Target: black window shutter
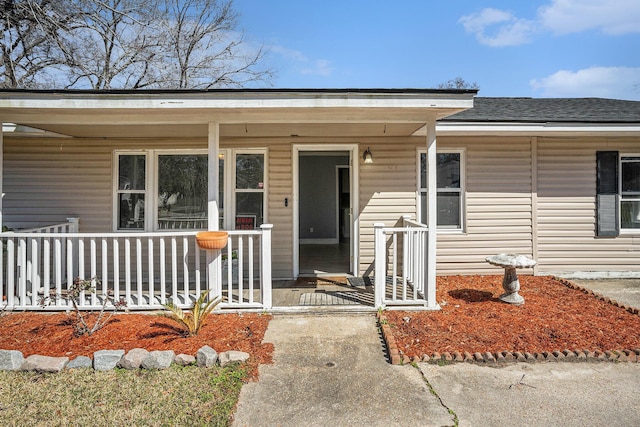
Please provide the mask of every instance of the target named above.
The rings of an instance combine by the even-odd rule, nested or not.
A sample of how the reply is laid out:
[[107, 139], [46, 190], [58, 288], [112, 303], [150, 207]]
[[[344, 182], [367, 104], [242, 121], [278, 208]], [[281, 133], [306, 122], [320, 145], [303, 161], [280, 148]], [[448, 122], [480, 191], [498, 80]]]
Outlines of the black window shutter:
[[618, 166], [619, 164], [617, 151], [599, 151], [596, 153], [597, 161], [597, 218], [596, 235], [602, 237], [615, 237], [619, 235], [619, 205], [618, 200], [619, 196], [618, 191]]

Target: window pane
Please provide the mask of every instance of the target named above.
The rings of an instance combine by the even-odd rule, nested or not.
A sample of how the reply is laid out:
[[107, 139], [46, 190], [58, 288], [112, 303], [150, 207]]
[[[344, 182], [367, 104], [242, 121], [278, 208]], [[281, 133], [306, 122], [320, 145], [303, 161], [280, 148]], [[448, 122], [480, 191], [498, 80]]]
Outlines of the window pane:
[[438, 153], [437, 158], [437, 188], [460, 188], [460, 153]]
[[640, 161], [635, 162], [622, 162], [622, 192], [640, 192]]
[[428, 213], [427, 208], [428, 210], [427, 201], [428, 203], [427, 193], [421, 193], [420, 196], [420, 207], [421, 217], [420, 219], [422, 224], [428, 225]]
[[145, 166], [146, 160], [144, 155], [119, 155], [118, 160], [119, 181], [118, 188], [120, 190], [138, 190], [145, 191]]
[[636, 228], [640, 228], [640, 199], [635, 200], [626, 200], [621, 202], [621, 228], [625, 229]]
[[236, 220], [235, 229], [254, 229], [263, 224], [263, 198], [264, 194], [261, 192], [244, 192], [242, 193], [236, 193]]
[[158, 159], [158, 227], [162, 229], [201, 229], [207, 227], [207, 180], [208, 168], [206, 155], [160, 155]]
[[448, 192], [439, 192], [437, 195], [437, 228], [461, 228], [460, 215], [460, 193], [454, 192], [446, 193]]
[[236, 189], [264, 189], [264, 154], [238, 154], [236, 157]]
[[144, 194], [130, 193], [122, 193], [118, 195], [119, 222], [118, 227], [120, 229], [144, 229], [144, 209], [145, 205], [144, 198]]
[[427, 186], [427, 170], [426, 153], [421, 153], [420, 156], [420, 188], [426, 188]]

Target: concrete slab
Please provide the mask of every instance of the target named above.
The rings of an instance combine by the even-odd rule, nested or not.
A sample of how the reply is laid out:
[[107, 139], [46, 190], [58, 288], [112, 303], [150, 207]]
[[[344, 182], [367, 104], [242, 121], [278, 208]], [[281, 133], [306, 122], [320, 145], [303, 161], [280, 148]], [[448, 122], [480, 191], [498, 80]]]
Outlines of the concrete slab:
[[233, 426], [328, 426], [355, 425], [380, 426], [399, 425], [408, 426], [453, 425], [453, 418], [429, 390], [420, 372], [411, 366], [391, 366], [386, 360], [373, 315], [333, 315], [327, 316], [293, 315], [275, 315], [268, 327], [264, 340], [275, 344], [274, 365], [261, 365], [259, 381], [247, 384], [242, 388]]
[[583, 279], [568, 279], [576, 284], [594, 291], [619, 302], [633, 307], [640, 308], [640, 279], [595, 279], [591, 280]]
[[458, 415], [460, 426], [497, 426], [514, 425], [529, 426], [640, 425], [640, 412], [635, 391], [640, 387], [640, 363], [540, 363], [534, 364], [520, 363], [500, 368], [481, 366], [463, 363], [445, 366], [419, 364], [420, 368], [445, 405]]

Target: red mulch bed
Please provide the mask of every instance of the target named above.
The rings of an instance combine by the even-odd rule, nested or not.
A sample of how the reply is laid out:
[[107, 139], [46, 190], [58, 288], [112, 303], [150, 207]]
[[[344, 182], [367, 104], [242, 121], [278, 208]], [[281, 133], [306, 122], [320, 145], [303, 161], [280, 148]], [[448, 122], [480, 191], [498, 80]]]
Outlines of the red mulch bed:
[[552, 277], [538, 276], [520, 276], [521, 289], [519, 293], [526, 299], [524, 305], [516, 306], [502, 302], [498, 298], [502, 291], [502, 276], [447, 276], [437, 278], [437, 299], [443, 310], [435, 312], [411, 312], [387, 311], [385, 315], [400, 351], [410, 358], [437, 353], [470, 352], [531, 352], [574, 350], [620, 350], [640, 348], [640, 316], [601, 300], [578, 289], [571, 289]]
[[[219, 353], [228, 350], [240, 350], [250, 354], [251, 376], [256, 377], [258, 364], [271, 363], [273, 348], [272, 344], [263, 344], [262, 340], [271, 316], [258, 314], [211, 314], [197, 336], [193, 337], [185, 337], [173, 321], [156, 315], [121, 313], [114, 316], [107, 325], [90, 336], [74, 336], [74, 314], [58, 313], [32, 313], [10, 313], [0, 319], [0, 349], [21, 351], [25, 357], [35, 354], [50, 356], [66, 356], [72, 359], [81, 355], [92, 357], [95, 351], [106, 349], [121, 349], [128, 351], [134, 348], [143, 348], [150, 351], [157, 350], [173, 350], [177, 354], [183, 353], [194, 355], [201, 346], [208, 345]], [[91, 316], [89, 324], [94, 325]]]

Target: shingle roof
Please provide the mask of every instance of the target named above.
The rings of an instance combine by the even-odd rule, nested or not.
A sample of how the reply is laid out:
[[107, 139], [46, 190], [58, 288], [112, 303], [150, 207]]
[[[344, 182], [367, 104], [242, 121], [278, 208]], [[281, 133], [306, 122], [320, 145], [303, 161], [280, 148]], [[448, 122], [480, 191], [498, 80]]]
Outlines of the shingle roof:
[[605, 123], [640, 123], [640, 101], [632, 101], [598, 98], [509, 98], [475, 97], [473, 108], [453, 115], [441, 120], [443, 122], [526, 122], [530, 123], [551, 122]]

